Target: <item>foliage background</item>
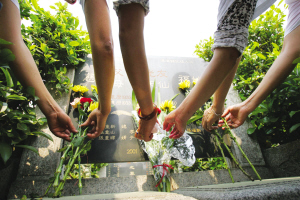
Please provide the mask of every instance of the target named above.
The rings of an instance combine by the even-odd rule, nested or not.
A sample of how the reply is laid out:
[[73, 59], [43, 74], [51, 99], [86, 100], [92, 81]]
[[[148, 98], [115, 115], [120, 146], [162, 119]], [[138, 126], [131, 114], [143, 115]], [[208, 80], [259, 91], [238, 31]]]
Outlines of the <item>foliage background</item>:
[[[48, 88], [50, 88], [59, 93], [64, 92], [68, 92], [72, 85], [69, 79], [66, 75], [68, 69], [77, 67], [84, 61], [84, 57], [90, 52], [90, 46], [88, 33], [78, 28], [79, 20], [73, 16], [67, 9], [67, 4], [58, 3], [50, 7], [57, 12], [53, 15], [38, 6], [38, 0], [19, 0], [21, 18], [33, 22], [30, 26], [26, 27], [22, 24], [22, 35], [25, 43], [30, 50], [41, 74], [44, 82]], [[7, 47], [11, 43], [0, 38], [0, 152], [1, 156], [0, 163], [1, 168], [5, 167], [5, 163], [11, 158], [16, 147], [26, 148], [38, 153], [38, 151], [29, 144], [31, 137], [40, 135], [52, 140], [51, 136], [42, 132], [38, 131], [40, 126], [47, 122], [45, 118], [39, 119], [36, 118], [35, 110], [37, 98], [33, 88], [23, 88], [21, 84], [17, 81], [8, 65], [15, 57]]]
[[[248, 129], [248, 134], [256, 134], [261, 147], [266, 148], [290, 142], [300, 138], [300, 89], [299, 64], [282, 84], [275, 90], [249, 115], [253, 128]], [[237, 89], [242, 100], [245, 100], [259, 85], [266, 73], [280, 53], [283, 43], [284, 35], [283, 24], [285, 20], [284, 12], [278, 8], [282, 2], [281, 0], [277, 6], [273, 5], [267, 12], [252, 22], [249, 28], [249, 33], [248, 44], [242, 56], [242, 59], [233, 82], [234, 88]], [[210, 61], [213, 55], [211, 49], [213, 42], [213, 38], [201, 41], [196, 46], [195, 54], [206, 61]], [[287, 4], [284, 8], [287, 9]]]
[[21, 17], [24, 19], [29, 19], [32, 23], [30, 26], [26, 27], [22, 24], [22, 34], [25, 42], [32, 54], [38, 68], [45, 83], [48, 88], [52, 88], [59, 92], [68, 92], [72, 85], [69, 79], [66, 75], [68, 69], [72, 68], [76, 68], [85, 61], [85, 56], [91, 52], [88, 32], [82, 30], [79, 26], [79, 19], [73, 16], [67, 9], [68, 5], [67, 3], [63, 4], [59, 2], [52, 6], [49, 7], [55, 11], [54, 15], [38, 6], [38, 0], [20, 0]]

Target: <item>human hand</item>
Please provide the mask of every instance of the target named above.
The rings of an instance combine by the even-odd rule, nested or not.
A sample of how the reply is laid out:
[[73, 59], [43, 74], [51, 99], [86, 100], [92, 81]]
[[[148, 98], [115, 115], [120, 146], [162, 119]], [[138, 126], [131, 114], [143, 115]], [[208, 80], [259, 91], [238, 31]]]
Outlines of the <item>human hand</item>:
[[173, 139], [177, 139], [181, 137], [184, 133], [186, 128], [186, 122], [184, 122], [180, 119], [179, 118], [176, 113], [176, 110], [174, 110], [166, 116], [163, 125], [163, 129], [167, 131], [169, 131], [173, 126], [173, 128], [170, 134], [169, 138]]
[[67, 114], [62, 111], [58, 111], [60, 112], [54, 112], [46, 116], [49, 128], [52, 133], [58, 137], [59, 137], [68, 141], [70, 141], [70, 134], [71, 132], [75, 133], [78, 132], [72, 123], [70, 118]]
[[[241, 102], [240, 104], [234, 105], [227, 108], [224, 112], [221, 117], [225, 118], [225, 119], [227, 123], [230, 128], [236, 128], [242, 125], [246, 119], [249, 113], [248, 113], [246, 109]], [[223, 120], [219, 120], [218, 126], [221, 127], [225, 124]], [[225, 129], [225, 127], [222, 128]]]
[[77, 0], [64, 0], [67, 2], [72, 5], [76, 3]]
[[102, 114], [100, 110], [96, 109], [90, 113], [90, 114], [88, 118], [84, 123], [80, 125], [80, 127], [87, 126], [92, 126], [92, 128], [89, 132], [88, 130], [87, 136], [89, 139], [93, 139], [98, 137], [101, 134], [105, 127], [106, 122], [108, 115], [106, 115]]
[[151, 141], [153, 137], [153, 133], [158, 131], [157, 130], [155, 127], [155, 125], [157, 121], [157, 115], [155, 115], [152, 119], [145, 121], [147, 120], [139, 120], [139, 125], [138, 129], [135, 134], [135, 136], [137, 139], [144, 140], [146, 142]]
[[209, 132], [213, 130], [213, 129], [217, 129], [219, 127], [217, 126], [211, 126], [220, 119], [221, 115], [222, 114], [217, 114], [213, 108], [213, 106], [211, 106], [211, 107], [205, 110], [202, 120], [202, 126], [205, 130]]

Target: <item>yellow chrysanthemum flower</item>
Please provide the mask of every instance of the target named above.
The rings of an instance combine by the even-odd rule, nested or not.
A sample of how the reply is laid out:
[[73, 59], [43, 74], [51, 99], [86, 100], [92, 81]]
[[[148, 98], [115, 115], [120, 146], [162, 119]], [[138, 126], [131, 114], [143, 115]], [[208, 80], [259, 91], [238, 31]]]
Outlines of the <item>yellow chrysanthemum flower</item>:
[[75, 92], [79, 92], [80, 88], [80, 85], [76, 85], [71, 89]]
[[89, 107], [88, 110], [89, 111], [93, 111], [93, 110], [98, 108], [99, 105], [98, 102], [91, 102]]
[[97, 86], [95, 85], [91, 85], [92, 91], [95, 90], [98, 95], [98, 93]]
[[76, 85], [71, 89], [75, 92], [80, 92], [82, 94], [90, 90], [85, 86], [77, 85]]
[[163, 102], [160, 106], [161, 110], [167, 112], [168, 113], [172, 111], [176, 108], [174, 104], [173, 105], [173, 101], [169, 101], [167, 100]]
[[193, 80], [193, 85], [197, 85], [196, 84], [198, 80], [198, 78]]
[[179, 83], [179, 88], [184, 90], [190, 88], [190, 81], [188, 80], [184, 80], [183, 82]]

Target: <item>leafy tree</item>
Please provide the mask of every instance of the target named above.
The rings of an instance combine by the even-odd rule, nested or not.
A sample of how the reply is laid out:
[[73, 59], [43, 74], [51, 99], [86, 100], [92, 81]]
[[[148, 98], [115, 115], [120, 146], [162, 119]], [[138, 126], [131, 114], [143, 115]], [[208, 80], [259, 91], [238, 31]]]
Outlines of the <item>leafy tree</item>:
[[23, 0], [21, 9], [31, 7], [30, 18], [32, 25], [26, 27], [22, 24], [22, 34], [25, 42], [31, 52], [46, 85], [57, 90], [59, 92], [68, 92], [71, 85], [69, 78], [66, 75], [67, 69], [79, 67], [80, 63], [85, 62], [84, 58], [90, 52], [90, 45], [88, 33], [78, 28], [79, 24], [79, 20], [67, 11], [68, 3], [62, 4], [61, 2], [55, 3], [55, 6], [50, 6], [50, 8], [56, 11], [55, 15], [51, 15], [50, 11], [46, 11], [38, 6], [37, 0]]

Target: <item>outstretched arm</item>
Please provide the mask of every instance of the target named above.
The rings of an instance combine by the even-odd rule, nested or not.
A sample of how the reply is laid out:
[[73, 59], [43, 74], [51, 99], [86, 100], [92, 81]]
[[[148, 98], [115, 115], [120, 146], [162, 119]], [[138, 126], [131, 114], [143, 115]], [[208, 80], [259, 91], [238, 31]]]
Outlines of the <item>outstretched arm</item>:
[[[142, 116], [146, 116], [151, 114], [154, 109], [151, 94], [148, 66], [145, 49], [143, 32], [144, 28], [144, 24], [145, 10], [141, 4], [131, 3], [132, 4], [121, 5], [118, 13], [119, 23], [119, 32], [120, 44], [125, 68], [130, 82], [137, 98], [141, 111]], [[153, 136], [152, 130], [157, 120], [156, 114], [154, 117], [149, 120], [140, 120], [138, 129], [135, 135], [138, 139], [142, 139], [147, 142], [151, 140]]]
[[21, 23], [19, 11], [17, 7], [9, 0], [2, 0], [3, 6], [2, 10], [0, 12], [0, 38], [4, 39], [13, 43], [13, 45], [6, 45], [5, 47], [10, 49], [16, 57], [14, 61], [8, 64], [22, 85], [26, 87], [29, 86], [33, 87], [35, 89], [35, 93], [39, 98], [37, 104], [43, 113], [47, 117], [49, 127], [53, 134], [66, 140], [70, 140], [70, 132], [77, 132], [70, 119], [60, 107], [52, 97], [46, 88], [43, 82], [36, 65], [34, 61], [30, 52], [23, 41], [21, 33], [21, 29], [20, 25]]
[[241, 59], [241, 56], [237, 61], [234, 67], [219, 87], [214, 94], [213, 102], [211, 107], [205, 111], [203, 117], [202, 122], [202, 126], [206, 131], [210, 131], [219, 127], [217, 126], [211, 126], [220, 119], [222, 112], [223, 114], [224, 108], [225, 99], [226, 97], [233, 80]]
[[236, 48], [230, 47], [224, 48], [216, 48], [212, 59], [207, 68], [202, 75], [191, 92], [184, 100], [177, 109], [173, 111], [165, 118], [164, 127], [167, 131], [174, 125], [175, 125], [171, 133], [170, 137], [175, 139], [181, 137], [184, 132], [186, 125], [186, 123], [194, 113], [200, 107], [209, 99], [234, 68], [234, 67], [238, 61], [239, 52]]
[[86, 1], [84, 9], [86, 21], [87, 26], [90, 38], [95, 78], [98, 91], [99, 103], [99, 107], [91, 113], [88, 119], [82, 126], [93, 126], [93, 129], [87, 134], [88, 138], [93, 139], [97, 137], [101, 134], [105, 127], [106, 121], [111, 110], [111, 99], [115, 73], [114, 60], [113, 43], [110, 20], [108, 5], [107, 6], [106, 0], [98, 0], [96, 1]]
[[[289, 75], [296, 65], [292, 64], [294, 60], [300, 56], [300, 25], [295, 30], [290, 33], [285, 37], [282, 51], [269, 70], [258, 87], [256, 89], [245, 101], [237, 105], [232, 106], [226, 109], [222, 116], [228, 123], [231, 128], [235, 128], [243, 124], [247, 117], [275, 88], [285, 80], [288, 75]], [[222, 126], [223, 122], [221, 119], [218, 126]]]

